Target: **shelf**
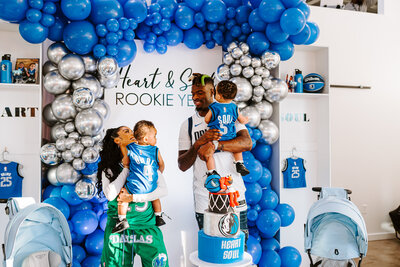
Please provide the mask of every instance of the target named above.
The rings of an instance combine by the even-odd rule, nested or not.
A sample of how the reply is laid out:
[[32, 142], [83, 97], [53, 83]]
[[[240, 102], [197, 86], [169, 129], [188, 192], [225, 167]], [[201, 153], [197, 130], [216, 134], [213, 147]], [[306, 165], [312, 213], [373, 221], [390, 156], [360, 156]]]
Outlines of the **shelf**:
[[288, 99], [292, 99], [300, 98], [298, 99], [308, 98], [312, 99], [321, 98], [325, 98], [329, 97], [329, 94], [323, 93], [293, 93], [289, 92], [287, 98]]
[[14, 88], [23, 89], [27, 88], [31, 89], [33, 88], [40, 89], [41, 87], [41, 85], [39, 84], [25, 84], [7, 83], [0, 83], [0, 90], [3, 89], [9, 89]]

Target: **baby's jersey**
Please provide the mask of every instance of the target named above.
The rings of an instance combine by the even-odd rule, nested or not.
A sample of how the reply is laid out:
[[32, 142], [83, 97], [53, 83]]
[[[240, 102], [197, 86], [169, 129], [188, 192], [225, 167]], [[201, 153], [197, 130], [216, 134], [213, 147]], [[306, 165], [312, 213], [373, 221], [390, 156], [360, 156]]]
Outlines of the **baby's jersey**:
[[209, 108], [212, 112], [212, 116], [210, 121], [207, 126], [211, 129], [218, 129], [222, 135], [221, 141], [234, 139], [236, 136], [235, 122], [236, 122], [238, 115], [238, 109], [235, 103], [223, 103], [215, 102], [211, 104], [210, 103]]

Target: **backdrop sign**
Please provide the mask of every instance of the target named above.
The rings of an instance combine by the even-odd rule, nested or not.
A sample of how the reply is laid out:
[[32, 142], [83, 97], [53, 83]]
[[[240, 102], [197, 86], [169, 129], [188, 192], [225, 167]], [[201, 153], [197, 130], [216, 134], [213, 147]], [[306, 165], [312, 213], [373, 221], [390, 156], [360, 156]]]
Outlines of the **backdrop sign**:
[[[161, 199], [162, 209], [171, 217], [172, 221], [166, 219], [167, 224], [161, 228], [163, 232], [170, 262], [170, 266], [192, 266], [188, 259], [191, 252], [197, 249], [197, 234], [198, 228], [195, 220], [192, 187], [192, 169], [184, 173], [179, 170], [177, 165], [178, 149], [178, 139], [180, 126], [183, 121], [193, 114], [194, 108], [191, 98], [191, 87], [188, 80], [194, 71], [211, 75], [222, 62], [222, 51], [221, 47], [210, 50], [204, 47], [194, 50], [189, 49], [182, 44], [168, 49], [168, 53], [161, 55], [157, 53], [148, 54], [143, 51], [141, 44], [137, 44], [138, 48], [138, 53], [132, 65], [122, 68], [120, 81], [117, 88], [105, 90], [105, 100], [110, 106], [110, 118], [106, 121], [105, 129], [125, 125], [132, 128], [136, 122], [143, 119], [152, 121], [158, 130], [157, 137], [157, 145], [160, 149], [166, 165], [164, 173], [168, 187], [168, 196]], [[141, 266], [136, 259], [135, 266]]]

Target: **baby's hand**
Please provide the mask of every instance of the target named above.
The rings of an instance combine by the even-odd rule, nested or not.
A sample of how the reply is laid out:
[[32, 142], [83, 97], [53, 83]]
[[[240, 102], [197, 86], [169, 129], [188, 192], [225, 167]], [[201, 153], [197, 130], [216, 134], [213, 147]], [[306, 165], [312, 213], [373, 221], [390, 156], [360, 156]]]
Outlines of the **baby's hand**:
[[244, 118], [244, 120], [243, 124], [247, 124], [249, 122], [249, 118], [246, 116], [242, 117]]

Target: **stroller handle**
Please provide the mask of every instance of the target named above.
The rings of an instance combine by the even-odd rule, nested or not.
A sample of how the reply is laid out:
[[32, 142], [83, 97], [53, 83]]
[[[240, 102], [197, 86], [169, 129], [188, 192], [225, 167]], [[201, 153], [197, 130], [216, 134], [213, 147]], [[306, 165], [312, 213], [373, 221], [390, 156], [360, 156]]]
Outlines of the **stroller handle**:
[[[313, 186], [312, 191], [318, 192], [321, 192], [322, 188], [323, 187], [314, 187]], [[348, 189], [344, 189], [347, 193], [348, 195], [352, 194], [352, 191]]]

